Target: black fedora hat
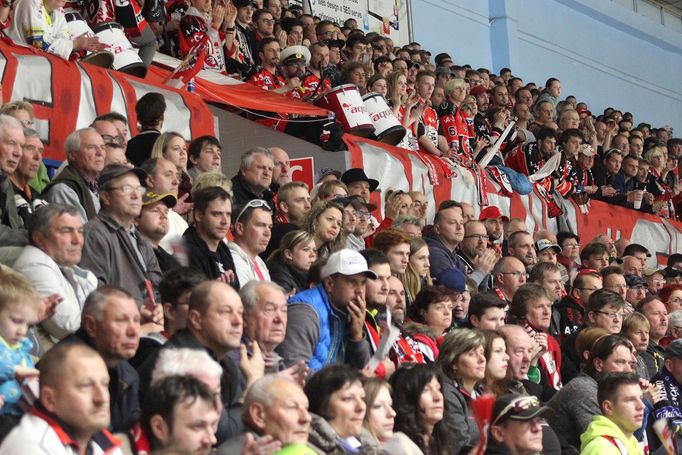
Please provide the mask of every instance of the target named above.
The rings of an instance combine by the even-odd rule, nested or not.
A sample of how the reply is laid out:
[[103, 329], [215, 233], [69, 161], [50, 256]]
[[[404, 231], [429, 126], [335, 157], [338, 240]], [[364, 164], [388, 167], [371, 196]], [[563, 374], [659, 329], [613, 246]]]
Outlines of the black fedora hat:
[[379, 180], [371, 179], [365, 174], [364, 169], [360, 168], [352, 168], [344, 172], [341, 178], [341, 180], [344, 184], [348, 185], [352, 183], [360, 181], [364, 181], [368, 182], [370, 192], [375, 191], [379, 185]]

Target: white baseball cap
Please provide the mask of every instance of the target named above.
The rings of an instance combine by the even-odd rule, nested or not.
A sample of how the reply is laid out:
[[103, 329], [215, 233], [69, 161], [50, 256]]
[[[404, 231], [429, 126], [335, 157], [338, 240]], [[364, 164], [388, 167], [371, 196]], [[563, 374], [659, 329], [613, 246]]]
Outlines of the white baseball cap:
[[326, 264], [322, 270], [321, 278], [326, 278], [337, 273], [348, 276], [352, 275], [361, 274], [373, 279], [377, 278], [376, 274], [368, 268], [366, 260], [359, 252], [348, 249], [343, 249], [339, 251], [331, 254]]

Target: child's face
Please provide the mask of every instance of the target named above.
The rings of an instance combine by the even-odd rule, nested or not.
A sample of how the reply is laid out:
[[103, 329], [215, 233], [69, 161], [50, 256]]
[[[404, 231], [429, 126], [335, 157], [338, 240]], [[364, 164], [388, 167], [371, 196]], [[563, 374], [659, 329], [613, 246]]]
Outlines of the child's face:
[[8, 344], [12, 345], [18, 343], [27, 333], [29, 325], [34, 317], [34, 311], [25, 305], [17, 304], [10, 304], [0, 311], [0, 334]]

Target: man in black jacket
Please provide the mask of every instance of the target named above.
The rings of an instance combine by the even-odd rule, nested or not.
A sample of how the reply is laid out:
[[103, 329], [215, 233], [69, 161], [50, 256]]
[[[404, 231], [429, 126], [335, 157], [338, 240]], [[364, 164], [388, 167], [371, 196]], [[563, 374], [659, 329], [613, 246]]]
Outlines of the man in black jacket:
[[274, 208], [273, 199], [273, 193], [269, 190], [272, 183], [274, 168], [274, 161], [272, 153], [269, 149], [262, 147], [256, 147], [242, 154], [240, 168], [238, 174], [232, 178], [235, 207], [239, 209], [243, 207], [250, 201], [256, 199], [265, 200], [270, 208]]
[[235, 271], [234, 262], [228, 247], [224, 241], [230, 228], [232, 211], [232, 205], [229, 193], [219, 187], [210, 187], [198, 191], [193, 195], [194, 203], [194, 215], [195, 225], [188, 228], [182, 236], [186, 247], [190, 265], [202, 271], [209, 279], [214, 280], [218, 279], [229, 284], [236, 289], [239, 289], [240, 284]]
[[141, 332], [140, 315], [136, 302], [128, 292], [115, 286], [102, 286], [90, 294], [84, 304], [80, 329], [59, 343], [84, 343], [97, 351], [106, 363], [110, 379], [109, 386], [111, 418], [110, 429], [114, 432], [127, 431], [140, 417], [140, 407], [138, 398], [139, 380], [138, 374], [127, 360], [134, 356], [138, 347]]

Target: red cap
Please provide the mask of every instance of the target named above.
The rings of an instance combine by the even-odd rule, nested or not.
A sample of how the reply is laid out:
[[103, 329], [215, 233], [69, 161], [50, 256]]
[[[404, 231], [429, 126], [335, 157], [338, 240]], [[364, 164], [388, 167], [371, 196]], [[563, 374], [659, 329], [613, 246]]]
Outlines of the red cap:
[[479, 218], [479, 221], [483, 221], [487, 219], [494, 219], [501, 218], [503, 222], [509, 222], [509, 217], [502, 215], [499, 208], [495, 206], [489, 206], [481, 211]]
[[577, 111], [579, 114], [579, 115], [583, 114], [587, 114], [588, 116], [592, 116], [592, 112], [587, 109], [583, 108], [578, 108]]

